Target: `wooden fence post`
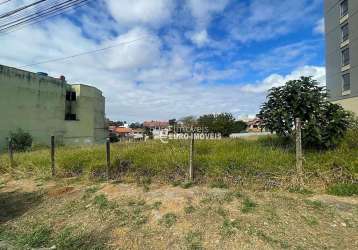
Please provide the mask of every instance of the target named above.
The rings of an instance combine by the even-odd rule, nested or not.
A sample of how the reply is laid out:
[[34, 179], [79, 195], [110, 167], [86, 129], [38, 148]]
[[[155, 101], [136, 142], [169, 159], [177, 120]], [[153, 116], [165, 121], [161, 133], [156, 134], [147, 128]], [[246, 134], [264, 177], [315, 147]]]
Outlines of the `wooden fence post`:
[[190, 145], [189, 162], [189, 178], [191, 182], [193, 179], [193, 166], [194, 150], [194, 132], [192, 132], [191, 135], [190, 141]]
[[107, 181], [109, 181], [109, 173], [111, 161], [110, 160], [110, 140], [111, 139], [107, 138], [106, 143], [106, 157], [107, 165], [106, 169]]
[[11, 167], [14, 167], [14, 155], [13, 148], [12, 139], [10, 138], [8, 138], [8, 149], [10, 164]]
[[51, 136], [51, 167], [52, 177], [54, 177], [56, 173], [55, 170], [55, 136]]
[[302, 141], [301, 126], [301, 122], [300, 118], [296, 118], [295, 124], [296, 130], [296, 168], [298, 180], [298, 183], [300, 187], [303, 187], [303, 164], [302, 145]]

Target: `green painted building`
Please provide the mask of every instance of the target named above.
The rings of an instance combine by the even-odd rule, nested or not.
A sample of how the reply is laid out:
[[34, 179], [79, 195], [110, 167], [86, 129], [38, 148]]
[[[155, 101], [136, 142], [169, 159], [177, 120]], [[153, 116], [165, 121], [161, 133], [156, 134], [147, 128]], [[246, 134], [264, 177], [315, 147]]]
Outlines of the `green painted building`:
[[86, 144], [103, 143], [107, 135], [107, 131], [105, 119], [105, 100], [101, 91], [93, 87], [81, 84], [70, 85], [66, 81], [64, 77], [56, 78], [50, 77], [43, 73], [34, 73], [0, 65], [0, 151], [7, 147], [7, 139], [11, 131], [15, 131], [21, 129], [31, 134], [34, 140], [34, 144], [49, 145], [51, 136], [54, 135], [58, 144]]

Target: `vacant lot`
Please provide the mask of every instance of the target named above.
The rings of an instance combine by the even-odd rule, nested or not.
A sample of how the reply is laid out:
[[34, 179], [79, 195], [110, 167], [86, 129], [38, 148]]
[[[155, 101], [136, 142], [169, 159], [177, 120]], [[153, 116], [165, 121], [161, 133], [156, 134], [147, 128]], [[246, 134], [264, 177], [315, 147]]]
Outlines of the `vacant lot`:
[[28, 179], [16, 180], [7, 175], [1, 178], [0, 199], [0, 245], [5, 249], [25, 249], [56, 246], [56, 249], [282, 249], [358, 249], [358, 197], [338, 197], [305, 191], [301, 193], [278, 191], [264, 191], [260, 192], [238, 189], [224, 189], [195, 186], [187, 188], [153, 184], [146, 189], [135, 184], [83, 182], [75, 178], [48, 181], [41, 179]]
[[[195, 146], [194, 166], [196, 182], [207, 183], [220, 182], [224, 185], [245, 185], [252, 187], [253, 180], [266, 188], [289, 187], [292, 183], [295, 176], [295, 153], [293, 147], [277, 138], [268, 136], [257, 140], [233, 139], [226, 139], [218, 141], [196, 141]], [[167, 145], [157, 141], [149, 141], [145, 143], [125, 143], [112, 145], [111, 164], [110, 174], [112, 179], [124, 179], [135, 180], [141, 183], [149, 183], [154, 180], [162, 183], [171, 184], [185, 180], [188, 172], [189, 141], [170, 141]], [[351, 183], [357, 179], [358, 167], [358, 131], [351, 131], [337, 149], [322, 151], [306, 150], [304, 156], [304, 166], [306, 183], [315, 188], [325, 189], [329, 185], [342, 182]], [[89, 147], [59, 147], [56, 152], [56, 169], [58, 177], [80, 177], [92, 180], [104, 179], [106, 171], [106, 154], [104, 145]], [[47, 178], [51, 175], [49, 149], [42, 149], [29, 152], [15, 154], [15, 166], [11, 168], [7, 154], [0, 156], [0, 173], [12, 175], [18, 177], [36, 177]]]

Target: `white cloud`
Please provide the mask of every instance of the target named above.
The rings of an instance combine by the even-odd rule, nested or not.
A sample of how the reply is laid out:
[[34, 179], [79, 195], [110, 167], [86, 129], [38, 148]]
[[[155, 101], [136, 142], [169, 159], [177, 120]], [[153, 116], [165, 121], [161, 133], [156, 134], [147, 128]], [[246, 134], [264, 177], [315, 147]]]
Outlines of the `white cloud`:
[[174, 2], [171, 0], [113, 0], [106, 0], [111, 14], [115, 18], [119, 25], [123, 26], [142, 25], [148, 25], [154, 27], [159, 27], [166, 23], [170, 21], [171, 16], [174, 6]]
[[223, 11], [227, 5], [229, 1], [227, 0], [214, 0], [216, 1], [210, 0], [187, 0], [187, 4], [189, 9], [190, 10], [192, 15], [196, 20], [196, 25], [201, 28], [205, 28], [211, 20], [212, 15], [219, 12]]
[[105, 65], [107, 65], [108, 69], [117, 69], [129, 70], [139, 68], [148, 67], [156, 63], [160, 56], [160, 51], [161, 43], [159, 38], [155, 35], [149, 31], [143, 28], [133, 28], [133, 29], [124, 34], [119, 36], [114, 39], [106, 41], [102, 46], [106, 47], [115, 44], [119, 44], [129, 42], [128, 44], [124, 44], [123, 46], [119, 46], [110, 53], [104, 53], [105, 56], [101, 55], [100, 57]]
[[255, 84], [246, 85], [242, 87], [242, 91], [250, 93], [261, 93], [265, 92], [274, 87], [282, 86], [288, 81], [298, 79], [302, 76], [312, 76], [316, 80], [322, 85], [325, 85], [326, 81], [325, 68], [316, 66], [305, 66], [297, 69], [285, 76], [278, 74], [272, 74], [264, 79], [261, 83]]
[[206, 30], [203, 30], [189, 34], [189, 37], [191, 41], [195, 44], [197, 45], [195, 46], [201, 47], [208, 43], [210, 39], [209, 40], [208, 34]]
[[314, 28], [314, 33], [320, 34], [324, 34], [325, 33], [325, 29], [324, 18], [321, 19], [316, 22], [316, 24]]

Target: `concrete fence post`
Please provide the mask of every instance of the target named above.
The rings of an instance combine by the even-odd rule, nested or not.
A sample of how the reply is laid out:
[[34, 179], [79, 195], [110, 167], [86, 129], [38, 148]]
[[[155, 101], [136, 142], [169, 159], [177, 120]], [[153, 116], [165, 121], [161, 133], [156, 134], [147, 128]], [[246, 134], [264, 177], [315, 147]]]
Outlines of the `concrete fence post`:
[[55, 136], [51, 136], [51, 172], [53, 178], [56, 174], [55, 167]]
[[108, 182], [110, 178], [109, 174], [110, 176], [110, 163], [111, 165], [110, 156], [110, 140], [111, 139], [107, 138], [106, 143], [106, 163], [107, 161], [106, 170], [106, 174], [107, 180]]
[[303, 187], [303, 163], [302, 144], [302, 139], [301, 126], [301, 122], [300, 118], [296, 118], [295, 122], [296, 132], [296, 168], [298, 180], [298, 183], [300, 187]]
[[8, 138], [8, 149], [10, 164], [11, 167], [14, 167], [14, 156], [13, 147], [13, 143], [11, 138]]
[[194, 152], [194, 132], [191, 133], [190, 144], [189, 161], [189, 178], [191, 182], [193, 179], [193, 168]]

